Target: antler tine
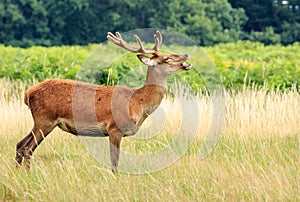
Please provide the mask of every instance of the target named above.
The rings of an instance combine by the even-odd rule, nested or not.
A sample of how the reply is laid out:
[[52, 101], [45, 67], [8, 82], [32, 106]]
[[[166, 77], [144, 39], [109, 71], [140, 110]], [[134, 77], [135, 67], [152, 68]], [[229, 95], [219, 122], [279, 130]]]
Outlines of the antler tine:
[[142, 53], [149, 54], [153, 54], [157, 52], [157, 49], [152, 48], [154, 49], [148, 48], [144, 48], [141, 40], [137, 35], [134, 35], [134, 37], [138, 43], [140, 47], [139, 48], [137, 52]]
[[116, 35], [119, 39], [123, 40], [121, 34], [118, 32], [116, 32]]
[[157, 35], [159, 39], [160, 43], [161, 46], [162, 43], [162, 34], [158, 31], [157, 30]]
[[155, 35], [154, 33], [155, 45], [153, 49], [157, 51], [158, 51], [159, 47], [162, 43], [162, 36], [160, 32], [158, 30]]
[[144, 49], [141, 39], [136, 35], [134, 35], [134, 37], [138, 43], [140, 47], [140, 49], [139, 50], [143, 52], [144, 54], [146, 50]]

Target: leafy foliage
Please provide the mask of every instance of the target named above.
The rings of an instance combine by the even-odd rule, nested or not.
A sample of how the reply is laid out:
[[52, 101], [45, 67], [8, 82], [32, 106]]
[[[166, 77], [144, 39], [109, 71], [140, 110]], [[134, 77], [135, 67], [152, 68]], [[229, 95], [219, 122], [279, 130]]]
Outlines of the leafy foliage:
[[207, 51], [213, 56], [219, 72], [223, 75], [223, 82], [226, 87], [234, 86], [237, 87], [241, 87], [245, 84], [264, 86], [270, 88], [277, 88], [281, 89], [292, 88], [294, 85], [299, 86], [300, 80], [300, 63], [297, 54], [300, 49], [299, 43], [284, 47], [279, 45], [266, 46], [260, 43], [246, 42], [242, 42], [227, 44], [220, 44], [217, 46], [208, 48]]
[[[191, 54], [191, 62], [195, 67], [190, 71], [181, 73], [169, 79], [169, 82], [174, 82], [175, 79], [188, 84], [195, 89], [202, 88], [209, 83], [205, 81], [217, 82], [218, 76], [222, 77], [223, 83], [226, 88], [241, 87], [245, 84], [263, 87], [284, 89], [291, 88], [295, 85], [299, 87], [300, 81], [300, 66], [299, 57], [300, 45], [297, 43], [286, 47], [278, 45], [266, 46], [261, 43], [245, 42], [221, 44], [205, 48], [210, 56], [206, 55], [202, 48], [198, 47], [168, 47], [175, 52], [186, 52]], [[43, 47], [19, 48], [0, 46], [0, 77], [7, 77], [14, 80], [31, 81], [33, 80], [42, 81], [49, 78], [64, 78], [77, 79], [107, 85], [125, 84], [134, 87], [139, 87], [134, 85], [138, 84], [142, 85], [146, 74], [146, 67], [140, 63], [134, 54], [125, 54], [115, 60], [120, 50], [109, 45], [102, 45], [52, 47], [48, 48]], [[94, 55], [97, 56], [102, 55], [106, 55], [106, 62], [102, 59], [90, 57]], [[214, 67], [213, 63], [215, 63], [216, 69]]]
[[224, 42], [233, 42], [243, 39], [259, 41], [268, 44], [282, 43], [289, 44], [299, 40], [300, 33], [299, 29], [300, 9], [299, 0], [289, 0], [284, 4], [278, 0], [271, 1], [267, 0], [260, 1], [252, 0], [245, 1], [227, 0], [192, 0], [188, 1], [178, 0], [152, 0], [151, 2], [144, 0], [135, 1], [131, 0], [65, 0], [1, 0], [0, 5], [0, 43], [7, 45], [26, 47], [37, 45], [47, 46], [64, 45], [83, 45], [105, 41], [105, 36], [108, 31], [126, 31], [139, 28], [158, 27], [176, 31], [189, 36], [201, 45], [211, 45]]
[[0, 54], [1, 59], [0, 64], [0, 77], [8, 77], [15, 80], [36, 80], [41, 81], [53, 77], [70, 78], [74, 79], [81, 66], [80, 66], [83, 61], [90, 51], [90, 47], [83, 48], [79, 46], [65, 47], [53, 47], [49, 48], [41, 47], [33, 47], [25, 49], [22, 48], [6, 47], [2, 45], [0, 48], [1, 49]]
[[[300, 42], [299, 41], [300, 31], [299, 27], [300, 15], [300, 4], [299, 0], [290, 0], [286, 1], [280, 0], [259, 0], [261, 1], [253, 0], [242, 1], [238, 0], [229, 0], [230, 4], [235, 8], [243, 8], [246, 14], [249, 18], [242, 30], [246, 33], [244, 38], [247, 38], [250, 32], [250, 40], [254, 40], [259, 41], [265, 43], [267, 36], [273, 38], [269, 40], [268, 39], [266, 44], [270, 44], [281, 43], [285, 45], [290, 44], [296, 41]], [[262, 33], [266, 31], [266, 34]]]

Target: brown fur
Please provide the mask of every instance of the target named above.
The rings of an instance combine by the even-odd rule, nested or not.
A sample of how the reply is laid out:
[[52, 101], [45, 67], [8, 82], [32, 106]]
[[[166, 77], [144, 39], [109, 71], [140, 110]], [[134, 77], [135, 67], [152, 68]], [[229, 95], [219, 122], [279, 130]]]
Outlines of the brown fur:
[[47, 80], [28, 89], [24, 97], [24, 103], [28, 106], [31, 111], [34, 122], [33, 130], [17, 144], [16, 153], [16, 159], [18, 167], [24, 158], [25, 167], [30, 168], [30, 159], [35, 149], [52, 130], [57, 126], [65, 131], [77, 135], [102, 136], [109, 136], [112, 168], [115, 173], [118, 164], [119, 156], [120, 144], [122, 137], [135, 134], [143, 122], [160, 104], [166, 92], [166, 77], [170, 74], [176, 73], [187, 68], [184, 62], [188, 59], [188, 55], [173, 55], [156, 53], [150, 58], [144, 55], [138, 55], [138, 58], [144, 63], [148, 65], [147, 79], [145, 85], [138, 89], [132, 89], [125, 86], [100, 86], [71, 80], [55, 79]]

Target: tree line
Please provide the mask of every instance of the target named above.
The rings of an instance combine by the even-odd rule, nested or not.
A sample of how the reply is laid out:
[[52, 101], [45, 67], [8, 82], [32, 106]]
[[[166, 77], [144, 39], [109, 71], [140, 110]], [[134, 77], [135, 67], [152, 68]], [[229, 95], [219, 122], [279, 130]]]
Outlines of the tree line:
[[206, 46], [224, 42], [234, 42], [240, 40], [260, 41], [266, 44], [290, 44], [300, 40], [300, 0], [247, 0], [243, 1], [233, 0], [161, 0], [59, 0], [1, 0], [0, 5], [0, 43], [7, 45], [26, 47], [36, 45], [48, 46], [59, 45], [84, 45], [90, 43], [98, 43], [106, 40], [106, 32], [111, 31], [117, 31], [124, 32], [132, 29], [154, 27], [173, 30], [186, 35], [201, 45]]

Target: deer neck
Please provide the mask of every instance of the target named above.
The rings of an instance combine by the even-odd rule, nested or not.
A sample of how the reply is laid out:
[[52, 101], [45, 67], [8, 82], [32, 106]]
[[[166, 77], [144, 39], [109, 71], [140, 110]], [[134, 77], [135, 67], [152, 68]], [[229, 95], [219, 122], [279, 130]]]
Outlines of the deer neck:
[[161, 71], [159, 66], [149, 66], [147, 72], [146, 80], [144, 86], [139, 89], [140, 93], [141, 91], [143, 95], [143, 97], [147, 98], [144, 102], [144, 106], [147, 107], [154, 106], [158, 106], [161, 102], [165, 95], [167, 91], [167, 74], [166, 74]]
[[167, 89], [159, 85], [156, 85], [152, 83], [149, 83], [140, 88], [135, 91], [132, 97], [131, 106], [131, 114], [131, 119], [138, 125], [136, 126], [140, 126], [146, 118], [156, 110], [161, 103], [166, 93]]
[[152, 113], [154, 112], [161, 103], [167, 91], [167, 84], [166, 79], [167, 75], [164, 75], [158, 72], [158, 69], [152, 67], [148, 67], [148, 69], [146, 81], [144, 86], [136, 90], [132, 96], [131, 105], [131, 117], [138, 126], [140, 126], [143, 121]]
[[148, 85], [155, 85], [160, 86], [166, 89], [167, 89], [167, 73], [163, 72], [159, 66], [148, 66], [147, 74], [146, 79], [145, 86]]

